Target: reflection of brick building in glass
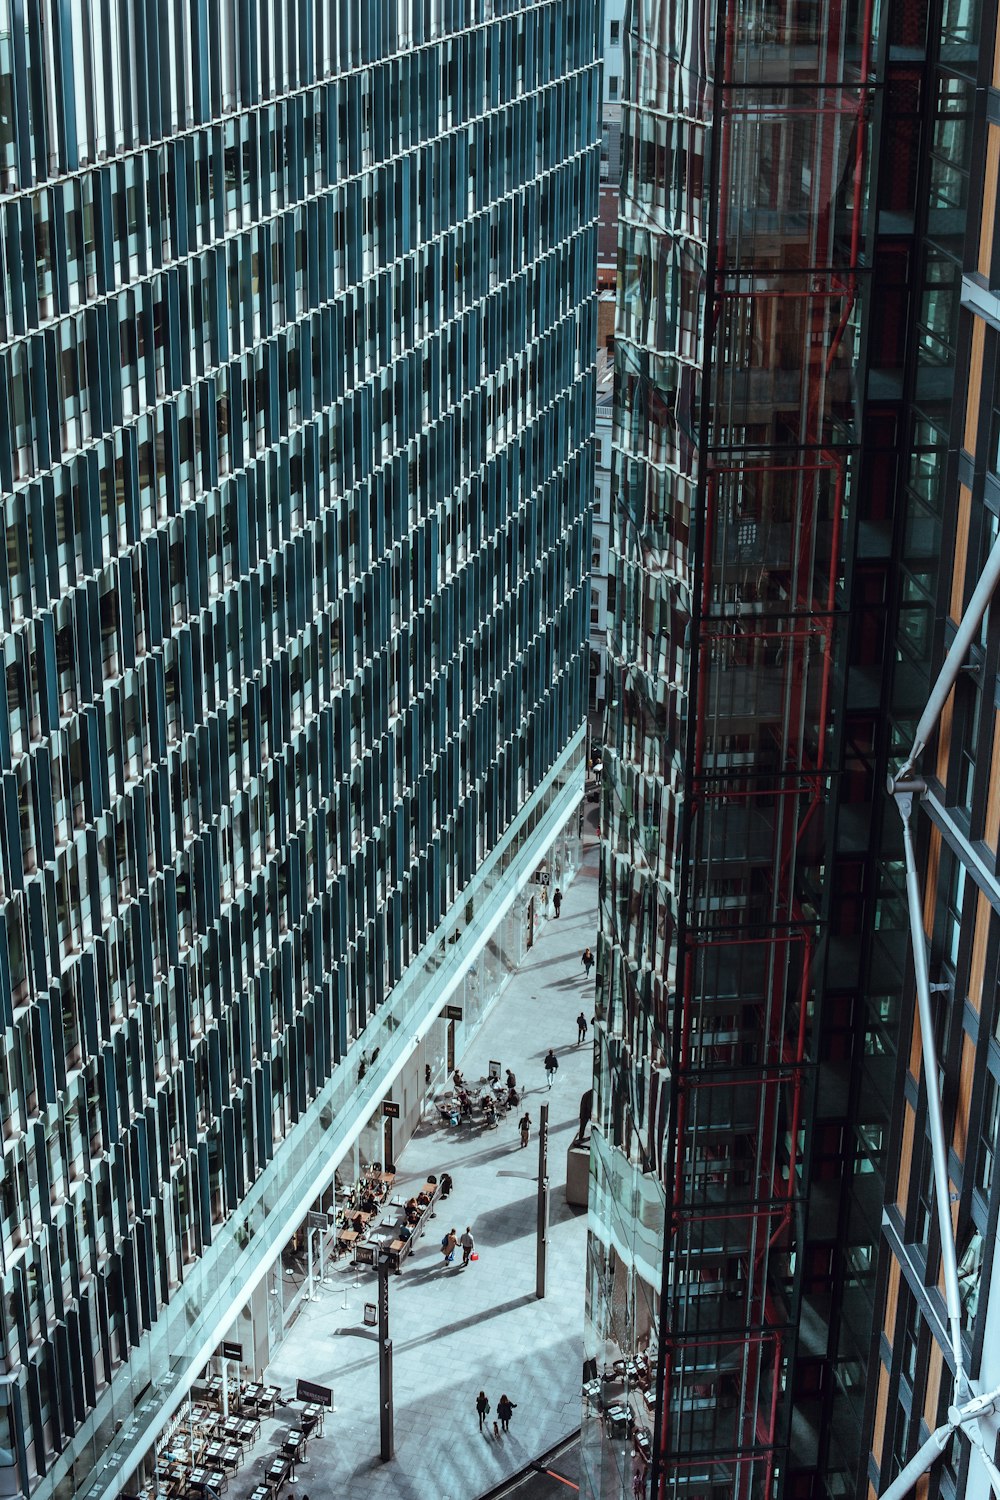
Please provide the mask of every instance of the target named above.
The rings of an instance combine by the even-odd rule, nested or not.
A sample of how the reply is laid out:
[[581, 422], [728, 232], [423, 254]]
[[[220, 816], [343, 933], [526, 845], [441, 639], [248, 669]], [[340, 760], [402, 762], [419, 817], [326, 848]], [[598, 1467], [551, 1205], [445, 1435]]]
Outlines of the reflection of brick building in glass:
[[[989, 111], [997, 8], [935, 0], [804, 7], [634, 0], [626, 17], [624, 166], [618, 295], [612, 548], [616, 606], [610, 630], [598, 1079], [587, 1345], [597, 1386], [585, 1426], [585, 1482], [602, 1495], [629, 1488], [636, 1451], [598, 1411], [616, 1397], [634, 1434], [646, 1433], [656, 1493], [719, 1497], [881, 1491], [950, 1400], [918, 1052], [911, 1047], [912, 1005], [895, 809], [884, 810], [883, 780], [908, 733], [998, 525], [996, 211], [1000, 126]], [[995, 696], [1000, 627], [987, 627], [948, 705], [922, 834], [932, 975], [941, 986], [939, 1035], [970, 1367], [983, 1386], [994, 1385], [1000, 1297], [987, 1298], [999, 1197], [992, 1174], [1000, 1092], [996, 988], [1000, 898], [993, 870], [1000, 827]], [[934, 1472], [943, 1493], [983, 1488], [983, 1467], [957, 1442]]]

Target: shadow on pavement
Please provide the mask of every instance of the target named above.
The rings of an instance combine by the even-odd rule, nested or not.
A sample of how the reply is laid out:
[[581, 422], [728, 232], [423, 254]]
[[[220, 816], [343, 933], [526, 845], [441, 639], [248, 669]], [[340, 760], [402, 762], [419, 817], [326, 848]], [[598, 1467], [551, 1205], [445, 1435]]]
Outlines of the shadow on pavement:
[[[536, 1301], [535, 1292], [531, 1292], [488, 1309], [479, 1311], [465, 1318], [449, 1323], [443, 1323], [438, 1327], [410, 1339], [393, 1343], [396, 1352], [413, 1349], [499, 1316], [509, 1313]], [[336, 1367], [336, 1373], [341, 1377], [364, 1368], [377, 1356], [373, 1354]], [[355, 1330], [338, 1330], [338, 1333], [349, 1333]]]

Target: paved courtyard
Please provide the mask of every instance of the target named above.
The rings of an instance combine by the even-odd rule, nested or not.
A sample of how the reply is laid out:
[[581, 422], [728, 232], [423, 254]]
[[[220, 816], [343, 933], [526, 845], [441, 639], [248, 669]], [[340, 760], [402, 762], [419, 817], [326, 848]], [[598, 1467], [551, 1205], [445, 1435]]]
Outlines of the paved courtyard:
[[[459, 1065], [470, 1081], [485, 1075], [490, 1058], [513, 1068], [526, 1095], [520, 1111], [511, 1111], [497, 1129], [442, 1124], [429, 1116], [397, 1160], [396, 1197], [407, 1196], [431, 1172], [452, 1174], [455, 1188], [398, 1276], [390, 1278], [390, 1328], [394, 1349], [395, 1459], [384, 1465], [379, 1457], [377, 1331], [363, 1325], [364, 1304], [376, 1301], [376, 1273], [339, 1261], [314, 1301], [298, 1314], [265, 1378], [292, 1395], [299, 1376], [334, 1388], [336, 1408], [285, 1492], [315, 1500], [346, 1493], [354, 1500], [474, 1500], [579, 1427], [584, 1305], [586, 1211], [567, 1207], [564, 1194], [566, 1151], [577, 1130], [581, 1096], [591, 1083], [591, 1040], [578, 1047], [576, 1018], [581, 1009], [592, 1018], [594, 974], [585, 979], [581, 951], [597, 942], [597, 844], [590, 838], [580, 872], [564, 893], [561, 917], [547, 922]], [[515, 1120], [527, 1108], [536, 1128], [541, 1102], [550, 1104], [551, 1230], [546, 1298], [535, 1299], [537, 1130], [522, 1151]], [[227, 1496], [242, 1500], [260, 1479], [266, 1458], [289, 1421], [268, 1421], [249, 1461], [230, 1484]], [[474, 1400], [483, 1387], [494, 1410], [503, 1391], [517, 1404], [508, 1435], [480, 1434]], [[467, 1268], [443, 1266], [439, 1239], [454, 1225], [460, 1235], [467, 1224], [472, 1226], [480, 1259]], [[561, 1063], [551, 1093], [546, 1086], [543, 1057], [551, 1045]]]

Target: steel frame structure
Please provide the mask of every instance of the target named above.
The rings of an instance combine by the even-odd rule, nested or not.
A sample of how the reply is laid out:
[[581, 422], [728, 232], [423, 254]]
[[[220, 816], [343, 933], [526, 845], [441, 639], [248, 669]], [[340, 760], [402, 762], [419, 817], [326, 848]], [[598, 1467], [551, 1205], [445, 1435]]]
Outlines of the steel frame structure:
[[[677, 944], [677, 986], [672, 1009], [672, 1153], [661, 1310], [661, 1406], [656, 1438], [655, 1493], [772, 1496], [787, 1437], [788, 1378], [796, 1338], [794, 1258], [803, 1229], [801, 1165], [821, 895], [822, 807], [826, 796], [841, 534], [856, 443], [846, 382], [848, 332], [858, 299], [868, 145], [873, 0], [852, 9], [840, 0], [821, 5], [815, 31], [758, 43], [751, 34], [755, 10], [735, 0], [717, 0], [713, 81], [705, 87], [714, 124], [714, 221], [709, 232], [702, 390], [697, 433], [698, 472], [688, 731]], [[777, 234], [761, 232], [751, 180], [742, 179], [748, 121], [811, 183], [811, 213], [787, 216]], [[721, 1266], [723, 1291], [712, 1308], [698, 1290]]]

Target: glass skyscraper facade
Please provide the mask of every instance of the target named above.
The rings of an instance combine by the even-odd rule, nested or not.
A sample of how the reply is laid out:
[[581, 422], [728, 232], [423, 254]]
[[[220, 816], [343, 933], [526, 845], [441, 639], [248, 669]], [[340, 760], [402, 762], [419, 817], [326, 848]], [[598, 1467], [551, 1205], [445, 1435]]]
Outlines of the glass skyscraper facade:
[[596, 0], [213, 0], [186, 6], [121, 0], [39, 7], [0, 3], [0, 490], [2, 494], [0, 732], [0, 1128], [3, 1138], [0, 1436], [26, 1493], [106, 1495], [204, 1361], [305, 1205], [332, 1175], [332, 1152], [440, 1002], [441, 965], [460, 968], [465, 947], [443, 950], [444, 932], [484, 930], [496, 892], [527, 870], [578, 794], [587, 698], [600, 38]]

